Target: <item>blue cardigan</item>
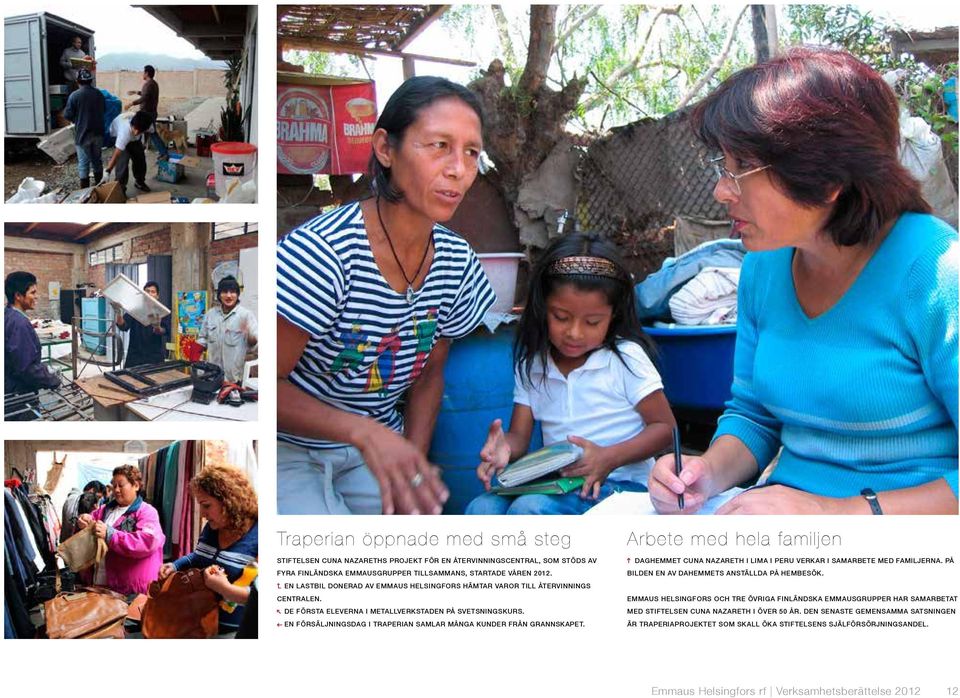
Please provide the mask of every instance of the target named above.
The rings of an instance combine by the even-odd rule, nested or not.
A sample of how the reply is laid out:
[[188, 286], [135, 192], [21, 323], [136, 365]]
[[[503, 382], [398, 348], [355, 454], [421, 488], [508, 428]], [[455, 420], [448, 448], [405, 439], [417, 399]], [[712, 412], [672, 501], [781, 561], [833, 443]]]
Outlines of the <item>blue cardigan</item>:
[[830, 310], [813, 319], [807, 318], [796, 297], [791, 270], [793, 248], [747, 254], [740, 279], [737, 336], [732, 396], [715, 435], [734, 435], [750, 449], [762, 470], [783, 445], [782, 455], [769, 481], [830, 497], [855, 496], [866, 486], [878, 491], [911, 487], [944, 478], [956, 496], [958, 487], [958, 235], [950, 226], [927, 214], [903, 214], [849, 289]]

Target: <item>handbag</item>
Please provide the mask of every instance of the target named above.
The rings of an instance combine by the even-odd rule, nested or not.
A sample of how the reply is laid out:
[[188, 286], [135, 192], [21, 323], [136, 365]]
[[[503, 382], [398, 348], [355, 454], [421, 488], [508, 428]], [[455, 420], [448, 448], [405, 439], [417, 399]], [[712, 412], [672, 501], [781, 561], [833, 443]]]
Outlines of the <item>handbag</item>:
[[44, 604], [47, 637], [51, 639], [74, 638], [124, 638], [123, 623], [127, 613], [127, 604], [124, 596], [103, 588], [89, 587], [80, 587], [77, 591], [61, 593]]
[[205, 586], [202, 569], [190, 569], [184, 572], [175, 572], [162, 581], [152, 582], [148, 588], [148, 597], [142, 609], [142, 631], [145, 638], [172, 638], [203, 639], [215, 636], [219, 627], [218, 597]]
[[106, 543], [103, 539], [96, 536], [94, 527], [90, 525], [71, 536], [57, 547], [57, 551], [73, 572], [78, 572], [102, 561], [108, 550]]

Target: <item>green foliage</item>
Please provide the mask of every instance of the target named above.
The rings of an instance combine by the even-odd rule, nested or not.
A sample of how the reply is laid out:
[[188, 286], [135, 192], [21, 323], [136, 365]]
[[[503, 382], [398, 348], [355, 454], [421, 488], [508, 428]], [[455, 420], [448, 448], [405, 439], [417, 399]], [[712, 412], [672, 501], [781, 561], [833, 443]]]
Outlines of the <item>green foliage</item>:
[[938, 136], [956, 152], [958, 147], [957, 122], [947, 115], [943, 99], [944, 83], [949, 77], [957, 75], [957, 62], [933, 70], [906, 53], [894, 58], [890, 44], [889, 31], [901, 28], [896, 23], [881, 16], [876, 16], [855, 6], [791, 5], [786, 7], [786, 14], [791, 26], [787, 34], [791, 44], [819, 44], [845, 49], [881, 73], [896, 70], [901, 72], [896, 86], [900, 98], [905, 102], [910, 113], [924, 119]]
[[297, 50], [284, 53], [284, 60], [292, 64], [303, 66], [306, 73], [314, 75], [326, 75], [330, 76], [363, 79], [369, 78], [362, 60], [356, 55]]
[[246, 138], [244, 125], [250, 118], [252, 105], [248, 105], [245, 115], [243, 112], [239, 97], [240, 80], [243, 63], [240, 56], [236, 56], [227, 60], [227, 67], [224, 72], [224, 84], [227, 90], [226, 105], [221, 111], [221, 126], [219, 132], [220, 141], [237, 142], [243, 142]]

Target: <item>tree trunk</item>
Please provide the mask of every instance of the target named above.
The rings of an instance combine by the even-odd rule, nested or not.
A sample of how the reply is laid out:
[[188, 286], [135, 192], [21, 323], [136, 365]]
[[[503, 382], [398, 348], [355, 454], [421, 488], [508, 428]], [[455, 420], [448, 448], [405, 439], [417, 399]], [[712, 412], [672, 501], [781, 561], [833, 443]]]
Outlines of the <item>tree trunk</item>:
[[496, 171], [489, 176], [500, 188], [511, 205], [516, 203], [523, 177], [537, 170], [562, 137], [568, 115], [575, 109], [586, 86], [586, 79], [572, 79], [558, 92], [548, 88], [545, 79], [554, 47], [556, 7], [536, 5], [531, 8], [530, 27], [530, 46], [523, 75], [517, 85], [508, 87], [505, 82], [505, 69], [501, 60], [494, 60], [482, 76], [469, 85], [482, 102], [485, 120], [484, 139], [485, 149], [496, 165]]
[[755, 63], [761, 63], [770, 59], [771, 54], [767, 30], [766, 17], [766, 7], [763, 5], [751, 5], [752, 32], [755, 48]]
[[526, 64], [519, 82], [519, 91], [530, 95], [537, 94], [544, 82], [553, 52], [555, 37], [555, 24], [557, 8], [555, 5], [533, 5], [531, 9], [530, 22], [530, 37]]

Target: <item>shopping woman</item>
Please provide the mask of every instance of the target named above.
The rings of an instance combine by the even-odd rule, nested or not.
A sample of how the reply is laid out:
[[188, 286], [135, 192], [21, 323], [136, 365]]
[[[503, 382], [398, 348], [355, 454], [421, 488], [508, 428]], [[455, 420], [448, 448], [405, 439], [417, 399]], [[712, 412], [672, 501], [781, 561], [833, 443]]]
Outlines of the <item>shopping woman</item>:
[[258, 503], [256, 494], [246, 474], [230, 466], [212, 465], [203, 468], [189, 483], [190, 491], [195, 498], [200, 516], [206, 520], [194, 551], [160, 568], [159, 579], [164, 579], [174, 572], [192, 568], [203, 569], [205, 585], [221, 597], [219, 624], [219, 634], [235, 632], [239, 627], [244, 615], [244, 605], [250, 594], [250, 585], [257, 573], [258, 545]]
[[717, 513], [915, 513], [958, 513], [958, 232], [931, 215], [918, 184], [898, 162], [898, 104], [894, 94], [875, 71], [846, 53], [821, 49], [796, 49], [769, 62], [750, 67], [732, 76], [694, 110], [692, 121], [699, 138], [717, 153], [715, 198], [725, 206], [748, 251], [740, 281], [737, 338], [732, 395], [711, 445], [701, 457], [686, 457], [678, 478], [671, 455], [656, 462], [649, 490], [659, 512], [676, 514], [683, 494], [683, 513], [695, 513], [708, 497], [757, 477], [783, 448], [765, 486], [751, 489], [724, 504]]
[[160, 525], [158, 511], [140, 496], [142, 476], [138, 466], [125, 465], [114, 468], [112, 480], [112, 498], [90, 514], [82, 514], [77, 521], [77, 529], [84, 529], [92, 525], [98, 537], [106, 541], [108, 551], [103, 561], [93, 569], [92, 576], [88, 575], [85, 582], [107, 587], [121, 594], [130, 595], [146, 593], [148, 585], [156, 579], [162, 563], [162, 554], [165, 537]]
[[[473, 251], [462, 238], [437, 223], [450, 220], [476, 176], [482, 144], [482, 116], [478, 100], [467, 88], [438, 77], [415, 77], [403, 83], [388, 101], [375, 127], [370, 168], [374, 194], [362, 202], [345, 205], [305, 223], [278, 242], [278, 505], [280, 514], [321, 514], [438, 513], [449, 493], [426, 458], [443, 388], [443, 368], [450, 341], [472, 332], [495, 297]], [[398, 407], [402, 397], [407, 403], [404, 413]]]

